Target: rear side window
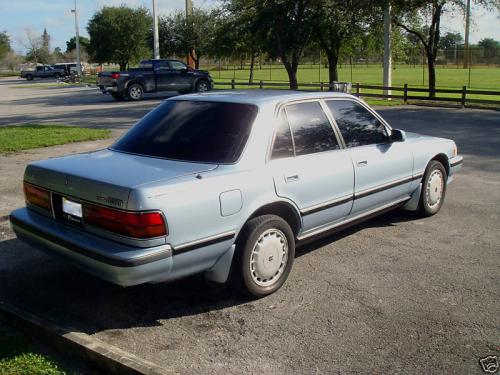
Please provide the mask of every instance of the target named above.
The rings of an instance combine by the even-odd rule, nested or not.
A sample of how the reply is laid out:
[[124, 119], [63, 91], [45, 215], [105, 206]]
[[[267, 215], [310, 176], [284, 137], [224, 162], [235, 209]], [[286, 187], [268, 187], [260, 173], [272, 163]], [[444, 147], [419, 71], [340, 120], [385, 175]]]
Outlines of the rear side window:
[[353, 101], [345, 100], [332, 100], [326, 102], [336, 122], [343, 137], [347, 147], [353, 147], [374, 144], [378, 144], [388, 142], [388, 135], [385, 126], [371, 113], [361, 105]]
[[282, 111], [278, 119], [278, 127], [276, 131], [271, 158], [276, 159], [285, 158], [294, 156], [293, 144], [291, 131], [287, 120], [284, 111]]
[[286, 112], [293, 136], [295, 148], [295, 152], [297, 156], [339, 149], [340, 147], [335, 136], [333, 129], [319, 102], [308, 102], [296, 104], [286, 106]]
[[232, 163], [237, 161], [248, 139], [253, 122], [257, 114], [257, 106], [235, 103], [177, 100], [167, 100], [143, 118], [129, 131], [110, 148], [114, 150], [153, 157], [195, 162], [220, 163]]

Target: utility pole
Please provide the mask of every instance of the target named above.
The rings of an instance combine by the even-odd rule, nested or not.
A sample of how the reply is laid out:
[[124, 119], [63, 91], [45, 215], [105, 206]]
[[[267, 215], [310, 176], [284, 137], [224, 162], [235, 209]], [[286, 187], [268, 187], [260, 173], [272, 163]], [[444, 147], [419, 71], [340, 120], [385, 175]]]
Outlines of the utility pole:
[[76, 41], [75, 39], [76, 45], [77, 65], [77, 73], [80, 78], [82, 72], [81, 69], [80, 45], [79, 34], [79, 21], [77, 7], [77, 2], [78, 1], [74, 0], [74, 9], [70, 11], [75, 14], [75, 31]]
[[[383, 85], [387, 87], [392, 85], [392, 72], [391, 39], [391, 5], [387, 5], [387, 6], [384, 10], [384, 40], [383, 73]], [[391, 95], [391, 90], [384, 90], [384, 95]], [[390, 98], [387, 99], [390, 100]]]
[[466, 15], [465, 34], [464, 52], [463, 57], [463, 67], [464, 69], [468, 67], [469, 65], [469, 43], [470, 21], [470, 9], [471, 7], [470, 0], [467, 0], [466, 5]]
[[154, 44], [154, 56], [155, 60], [160, 58], [159, 43], [158, 19], [157, 4], [156, 0], [153, 0], [153, 18]]

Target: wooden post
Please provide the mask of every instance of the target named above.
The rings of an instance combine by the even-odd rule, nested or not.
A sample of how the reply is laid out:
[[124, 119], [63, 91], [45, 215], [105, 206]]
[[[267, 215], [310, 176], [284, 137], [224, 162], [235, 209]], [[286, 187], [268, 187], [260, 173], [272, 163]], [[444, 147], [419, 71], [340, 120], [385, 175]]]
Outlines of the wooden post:
[[321, 82], [320, 85], [320, 90], [323, 91], [324, 91], [324, 82]]
[[356, 83], [356, 96], [359, 97], [360, 97], [360, 83], [358, 83], [360, 82]]
[[408, 94], [408, 85], [406, 82], [404, 85], [404, 103], [407, 104]]
[[259, 88], [262, 89], [263, 89], [263, 80], [260, 80], [259, 84]]
[[464, 85], [462, 89], [462, 93], [461, 102], [462, 108], [465, 108], [466, 101], [467, 87], [465, 86]]
[[235, 89], [235, 81], [233, 78], [231, 81], [231, 89]]

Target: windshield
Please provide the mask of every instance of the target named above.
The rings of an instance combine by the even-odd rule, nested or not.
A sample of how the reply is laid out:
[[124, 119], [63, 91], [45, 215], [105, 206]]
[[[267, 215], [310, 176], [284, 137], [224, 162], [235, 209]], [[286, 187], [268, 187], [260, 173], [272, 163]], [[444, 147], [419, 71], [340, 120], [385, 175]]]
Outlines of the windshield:
[[252, 105], [233, 103], [198, 101], [170, 100], [163, 103], [143, 118], [129, 131], [110, 148], [114, 150], [155, 157], [193, 162], [220, 163], [234, 163], [239, 158], [249, 136], [252, 124], [257, 113], [257, 107]]

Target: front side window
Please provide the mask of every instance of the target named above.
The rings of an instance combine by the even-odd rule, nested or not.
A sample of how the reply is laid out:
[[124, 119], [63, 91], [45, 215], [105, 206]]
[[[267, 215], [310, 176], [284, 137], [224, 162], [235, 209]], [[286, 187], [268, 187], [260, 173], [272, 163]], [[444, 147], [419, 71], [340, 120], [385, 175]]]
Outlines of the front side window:
[[258, 111], [257, 106], [237, 103], [177, 100], [167, 100], [143, 118], [129, 131], [110, 148], [113, 150], [154, 157], [193, 162], [220, 163], [235, 163], [241, 154], [250, 134], [251, 128]]
[[295, 152], [297, 156], [326, 151], [339, 149], [340, 147], [335, 136], [333, 129], [319, 102], [305, 102], [286, 106], [286, 112], [293, 136], [295, 148]]
[[187, 68], [188, 67], [184, 64], [178, 61], [170, 61], [171, 69], [176, 70], [186, 70]]
[[374, 115], [361, 105], [353, 101], [347, 100], [332, 100], [326, 102], [336, 122], [343, 137], [347, 147], [353, 147], [374, 144], [386, 143], [389, 140], [386, 128]]
[[287, 120], [284, 111], [281, 112], [278, 118], [278, 125], [275, 136], [271, 158], [272, 159], [277, 159], [290, 157], [294, 156], [293, 144], [291, 131]]

